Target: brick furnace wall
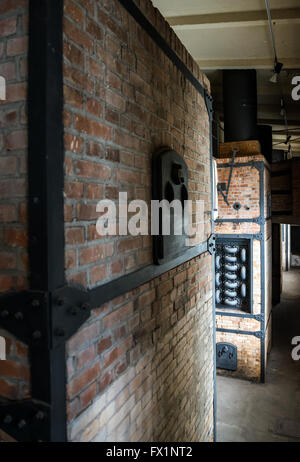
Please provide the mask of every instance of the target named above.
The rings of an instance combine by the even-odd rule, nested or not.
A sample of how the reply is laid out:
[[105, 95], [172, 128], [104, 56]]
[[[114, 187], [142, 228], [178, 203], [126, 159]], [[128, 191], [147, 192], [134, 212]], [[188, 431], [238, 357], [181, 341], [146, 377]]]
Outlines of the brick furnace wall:
[[[28, 0], [1, 0], [0, 5], [0, 75], [6, 79], [7, 92], [5, 101], [0, 101], [0, 292], [4, 293], [11, 290], [18, 291], [28, 288], [28, 273], [26, 199], [27, 183], [26, 179], [27, 163], [27, 126], [26, 103], [27, 82]], [[0, 330], [0, 335], [6, 339], [6, 361], [0, 361], [0, 397], [12, 399], [20, 399], [28, 397], [30, 393], [30, 383], [27, 347], [5, 331]]]
[[[211, 232], [210, 209], [209, 120], [204, 100], [128, 13], [114, 0], [64, 0], [64, 67], [65, 183], [66, 274], [69, 282], [93, 288], [152, 263], [152, 241], [150, 237], [99, 237], [95, 231], [97, 202], [104, 198], [116, 200], [119, 191], [127, 191], [129, 199], [145, 199], [149, 204], [151, 197], [151, 160], [153, 152], [161, 146], [169, 146], [183, 156], [189, 168], [189, 198], [205, 200], [205, 240]], [[213, 439], [213, 347], [211, 257], [205, 254], [108, 303], [94, 311], [90, 319], [68, 343], [67, 355], [68, 373], [68, 433], [70, 441], [172, 441], [207, 441]], [[207, 81], [173, 32], [150, 1], [136, 2], [144, 13], [201, 83], [208, 87]]]
[[[272, 248], [271, 229], [271, 220], [265, 221], [264, 230], [260, 222], [222, 222], [222, 220], [256, 219], [260, 217], [260, 190], [262, 183], [259, 170], [251, 163], [255, 162], [263, 168], [264, 187], [263, 192], [264, 202], [263, 219], [270, 219], [270, 179], [269, 166], [262, 155], [236, 157], [235, 162], [236, 166], [233, 171], [229, 195], [230, 208], [225, 202], [219, 192], [219, 221], [215, 228], [216, 235], [237, 235], [241, 237], [248, 234], [255, 235], [262, 233], [262, 239], [253, 238], [252, 245], [253, 258], [252, 291], [252, 311], [250, 315], [240, 310], [221, 309], [215, 308], [218, 314], [216, 318], [216, 327], [223, 330], [216, 333], [217, 342], [228, 342], [237, 346], [238, 354], [238, 366], [237, 371], [229, 371], [218, 368], [218, 373], [226, 375], [235, 376], [257, 381], [263, 379], [262, 360], [263, 351], [265, 351], [265, 366], [267, 359], [267, 351], [270, 347], [271, 331], [272, 288], [271, 257]], [[217, 160], [218, 166], [218, 183], [227, 183], [230, 170], [229, 166], [222, 167], [231, 162], [231, 158]], [[261, 255], [261, 244], [265, 248], [264, 271], [264, 329], [261, 320], [256, 320], [254, 316], [263, 316], [262, 307], [262, 293], [261, 273], [263, 269]], [[247, 332], [263, 332], [263, 341], [255, 335], [247, 334]], [[240, 210], [233, 210], [234, 202], [239, 202], [242, 206]], [[238, 164], [250, 164], [244, 166]]]

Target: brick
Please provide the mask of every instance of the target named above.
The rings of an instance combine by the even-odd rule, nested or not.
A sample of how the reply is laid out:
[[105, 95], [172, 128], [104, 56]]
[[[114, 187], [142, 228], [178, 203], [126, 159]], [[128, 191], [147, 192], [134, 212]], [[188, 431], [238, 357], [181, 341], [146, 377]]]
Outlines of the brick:
[[0, 157], [0, 169], [1, 175], [6, 175], [15, 174], [17, 169], [17, 158], [15, 157], [8, 157], [4, 156], [6, 157]]
[[101, 24], [107, 28], [113, 33], [121, 40], [125, 43], [127, 38], [126, 32], [121, 29], [114, 21], [112, 18], [103, 11], [98, 8], [98, 19], [100, 23]]
[[115, 74], [108, 70], [107, 71], [106, 78], [106, 82], [108, 86], [113, 88], [119, 91], [121, 90], [121, 79]]
[[0, 15], [3, 15], [11, 12], [16, 10], [17, 9], [25, 8], [28, 7], [28, 0], [16, 0], [13, 2], [10, 0], [1, 0], [0, 9]]
[[76, 333], [71, 339], [68, 343], [68, 351], [73, 352], [74, 352], [81, 347], [86, 344], [87, 344], [93, 339], [98, 336], [99, 330], [97, 322], [83, 328]]
[[124, 305], [123, 306], [104, 317], [103, 322], [103, 326], [104, 330], [111, 328], [116, 325], [117, 325], [133, 314], [133, 302], [129, 302]]
[[93, 200], [97, 199], [99, 200], [103, 199], [104, 195], [104, 189], [103, 185], [99, 184], [88, 184], [86, 187], [86, 198], [89, 199]]
[[93, 38], [94, 40], [101, 41], [103, 38], [103, 31], [98, 23], [97, 23], [91, 19], [92, 18], [87, 17], [86, 30]]
[[77, 219], [80, 221], [88, 221], [95, 220], [99, 217], [99, 213], [97, 212], [96, 211], [96, 204], [87, 204], [81, 203], [77, 205]]
[[2, 378], [0, 378], [0, 392], [2, 397], [5, 398], [12, 400], [17, 400], [19, 396], [19, 389], [18, 384], [14, 383], [10, 383], [10, 382]]
[[69, 86], [64, 85], [64, 99], [66, 104], [81, 109], [83, 108], [83, 98], [82, 93], [74, 89]]
[[7, 378], [16, 379], [28, 380], [29, 378], [29, 368], [25, 365], [18, 362], [13, 361], [9, 360], [5, 360], [7, 361], [0, 361], [0, 375]]
[[27, 146], [27, 131], [23, 130], [19, 130], [13, 132], [8, 135], [7, 134], [6, 142], [6, 146], [8, 151], [25, 149]]
[[114, 252], [113, 244], [109, 243], [108, 244], [104, 244], [96, 246], [88, 247], [80, 250], [79, 254], [79, 258], [80, 264], [84, 265], [86, 264], [93, 263], [112, 256]]
[[94, 383], [89, 386], [84, 392], [80, 394], [81, 407], [82, 409], [88, 406], [91, 402], [96, 396], [97, 385], [95, 381]]
[[111, 139], [111, 128], [103, 124], [92, 119], [90, 119], [84, 116], [79, 115], [75, 115], [75, 128], [79, 131], [88, 135], [102, 139], [109, 140]]
[[9, 228], [5, 230], [5, 240], [6, 244], [12, 247], [26, 247], [28, 243], [28, 241], [27, 230], [16, 228]]
[[156, 293], [155, 289], [151, 289], [153, 290], [148, 291], [141, 295], [138, 299], [138, 304], [139, 308], [142, 308], [146, 306], [151, 304], [156, 298]]
[[26, 100], [27, 92], [27, 88], [26, 83], [16, 83], [12, 84], [12, 83], [7, 85], [7, 102], [11, 103], [15, 102], [24, 101]]
[[86, 151], [88, 156], [98, 157], [99, 158], [103, 158], [104, 156], [104, 147], [100, 143], [92, 141], [88, 141]]
[[88, 77], [85, 73], [80, 70], [70, 66], [65, 63], [64, 64], [64, 76], [67, 81], [76, 87], [80, 90], [84, 88], [86, 92], [91, 93], [95, 92], [94, 91], [94, 83], [92, 79]]
[[83, 10], [79, 7], [71, 0], [65, 0], [64, 3], [64, 13], [71, 19], [78, 24], [81, 25], [83, 24], [83, 19], [84, 15], [83, 14]]
[[66, 244], [69, 245], [76, 245], [83, 244], [85, 239], [84, 232], [84, 228], [73, 227], [71, 228], [67, 228], [66, 231]]
[[100, 372], [100, 365], [98, 361], [95, 365], [91, 366], [85, 370], [80, 374], [70, 381], [70, 382], [67, 387], [67, 394], [69, 398], [71, 398], [77, 394], [82, 390], [85, 388], [99, 376]]
[[96, 358], [95, 346], [94, 344], [82, 351], [78, 354], [77, 361], [77, 370], [79, 370], [86, 366], [87, 364], [91, 362]]
[[108, 161], [115, 162], [119, 163], [120, 161], [120, 151], [117, 149], [113, 149], [108, 147], [106, 150], [106, 158]]
[[104, 80], [104, 76], [105, 68], [103, 64], [96, 61], [95, 59], [89, 58], [88, 61], [88, 72], [97, 78], [97, 81], [101, 80], [103, 81]]
[[83, 197], [84, 186], [83, 183], [79, 182], [75, 182], [68, 181], [65, 185], [65, 193], [67, 198], [74, 199], [79, 199]]
[[141, 182], [141, 178], [140, 173], [130, 170], [120, 169], [116, 169], [115, 177], [117, 182], [122, 183], [140, 184]]
[[65, 253], [65, 268], [67, 269], [74, 268], [76, 265], [76, 254], [75, 250], [67, 250]]
[[142, 240], [140, 237], [136, 237], [134, 238], [130, 238], [122, 240], [118, 243], [118, 252], [123, 253], [124, 253], [141, 248], [142, 246]]
[[93, 51], [93, 40], [84, 32], [78, 27], [74, 26], [69, 20], [65, 19], [64, 24], [64, 31], [67, 36], [68, 37], [76, 44], [82, 48], [84, 50], [91, 52]]
[[88, 178], [92, 178], [104, 181], [109, 179], [111, 175], [111, 168], [108, 166], [98, 163], [87, 161], [76, 161], [75, 164], [75, 168], [77, 175], [83, 177]]
[[123, 262], [122, 260], [118, 260], [111, 263], [110, 268], [110, 272], [112, 276], [118, 275], [118, 274], [122, 273], [123, 269]]
[[105, 120], [110, 123], [115, 125], [119, 125], [120, 121], [120, 113], [116, 110], [110, 107], [106, 107], [105, 112]]
[[0, 223], [3, 222], [9, 223], [13, 221], [16, 221], [16, 207], [13, 205], [0, 205]]
[[105, 373], [98, 382], [97, 384], [98, 386], [98, 392], [99, 394], [103, 392], [113, 381], [113, 372], [111, 371], [109, 371]]
[[102, 118], [103, 116], [103, 104], [93, 99], [88, 99], [86, 105], [86, 112], [95, 116], [99, 118]]
[[90, 271], [90, 278], [91, 284], [95, 284], [105, 279], [107, 275], [107, 269], [105, 264], [104, 264], [92, 268]]
[[66, 59], [76, 66], [83, 68], [84, 66], [84, 53], [77, 47], [71, 43], [65, 40], [63, 45], [64, 57]]
[[18, 38], [14, 38], [7, 41], [7, 55], [9, 56], [13, 56], [22, 55], [26, 53], [28, 49], [28, 38], [26, 37], [16, 37]]
[[0, 75], [4, 77], [7, 81], [12, 80], [16, 78], [16, 63], [11, 61], [8, 62], [0, 64]]
[[3, 37], [9, 36], [14, 34], [15, 32], [16, 34], [17, 22], [17, 17], [15, 16], [13, 17], [0, 20], [0, 36]]
[[100, 340], [97, 347], [97, 351], [100, 356], [105, 350], [109, 349], [112, 345], [112, 340], [111, 335]]
[[126, 101], [123, 97], [111, 90], [107, 90], [106, 93], [105, 97], [106, 103], [118, 109], [119, 111], [124, 112], [125, 112], [126, 108]]
[[15, 284], [14, 278], [12, 276], [0, 275], [0, 292], [5, 292], [13, 288], [14, 288]]
[[124, 132], [116, 129], [115, 134], [115, 143], [121, 146], [131, 150], [138, 151], [140, 146], [138, 138], [135, 137], [130, 134]]

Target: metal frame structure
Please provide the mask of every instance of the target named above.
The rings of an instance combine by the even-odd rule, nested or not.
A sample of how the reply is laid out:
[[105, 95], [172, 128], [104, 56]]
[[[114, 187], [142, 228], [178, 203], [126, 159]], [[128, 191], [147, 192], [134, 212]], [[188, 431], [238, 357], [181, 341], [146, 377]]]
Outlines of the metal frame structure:
[[[183, 255], [159, 266], [151, 265], [91, 290], [80, 290], [66, 285], [64, 269], [64, 202], [63, 198], [64, 176], [63, 113], [63, 0], [30, 0], [29, 74], [28, 115], [29, 145], [28, 161], [29, 179], [29, 244], [30, 266], [30, 289], [25, 292], [4, 294], [0, 299], [0, 326], [15, 335], [29, 346], [32, 390], [31, 399], [17, 402], [0, 401], [0, 428], [19, 441], [67, 441], [66, 402], [66, 372], [65, 343], [88, 318], [92, 309], [147, 282], [195, 257], [207, 252], [214, 256], [215, 248], [214, 225], [212, 212], [212, 233], [207, 242], [190, 249]], [[191, 72], [147, 19], [132, 0], [119, 0], [120, 4], [126, 9], [203, 97], [205, 101], [210, 121], [210, 156], [211, 184], [213, 182], [212, 135], [212, 98]], [[216, 359], [214, 350], [214, 416], [216, 429]], [[215, 307], [213, 294], [213, 328], [215, 344]], [[211, 193], [213, 199], [213, 183]]]

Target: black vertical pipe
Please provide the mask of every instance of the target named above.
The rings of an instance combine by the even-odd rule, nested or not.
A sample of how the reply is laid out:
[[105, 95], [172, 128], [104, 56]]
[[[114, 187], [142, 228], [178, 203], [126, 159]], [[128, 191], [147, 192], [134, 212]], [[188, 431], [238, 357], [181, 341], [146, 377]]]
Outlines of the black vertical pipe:
[[261, 148], [261, 154], [263, 154], [267, 161], [271, 164], [272, 162], [273, 149], [272, 130], [272, 126], [266, 125], [259, 125], [258, 128], [258, 138], [260, 142]]
[[254, 140], [258, 139], [257, 122], [257, 79], [255, 70], [223, 70], [223, 93], [224, 115], [224, 132], [225, 142]]

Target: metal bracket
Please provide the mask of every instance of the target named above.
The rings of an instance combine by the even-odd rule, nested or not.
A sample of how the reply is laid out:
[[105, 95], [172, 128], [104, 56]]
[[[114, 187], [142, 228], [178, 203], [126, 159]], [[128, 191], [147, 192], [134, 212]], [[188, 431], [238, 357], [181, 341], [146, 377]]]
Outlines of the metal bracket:
[[258, 332], [254, 332], [254, 334], [257, 338], [262, 339], [264, 338], [264, 335], [262, 331], [256, 331]]
[[50, 406], [44, 402], [33, 400], [25, 400], [21, 401], [0, 401], [0, 428], [19, 442], [33, 441], [38, 442], [47, 441], [49, 430], [50, 410]]
[[51, 294], [52, 308], [52, 344], [53, 348], [57, 347], [74, 335], [81, 325], [89, 318], [91, 309], [90, 304], [90, 297], [89, 292], [70, 287], [64, 287]]
[[49, 332], [48, 327], [49, 323], [48, 316], [49, 311], [48, 306], [49, 299], [47, 293], [41, 292], [30, 291], [26, 292], [22, 292], [5, 295], [0, 297], [0, 327], [11, 333], [26, 344], [33, 347], [38, 347], [42, 345], [49, 345]]
[[70, 287], [64, 287], [53, 292], [40, 292], [30, 291], [11, 294], [0, 297], [0, 327], [13, 334], [27, 345], [33, 348], [54, 348], [60, 345], [70, 338], [88, 318], [90, 314], [89, 292]]
[[208, 250], [211, 255], [214, 255], [216, 251], [216, 238], [215, 234], [212, 234], [208, 239], [207, 243], [208, 247]]

